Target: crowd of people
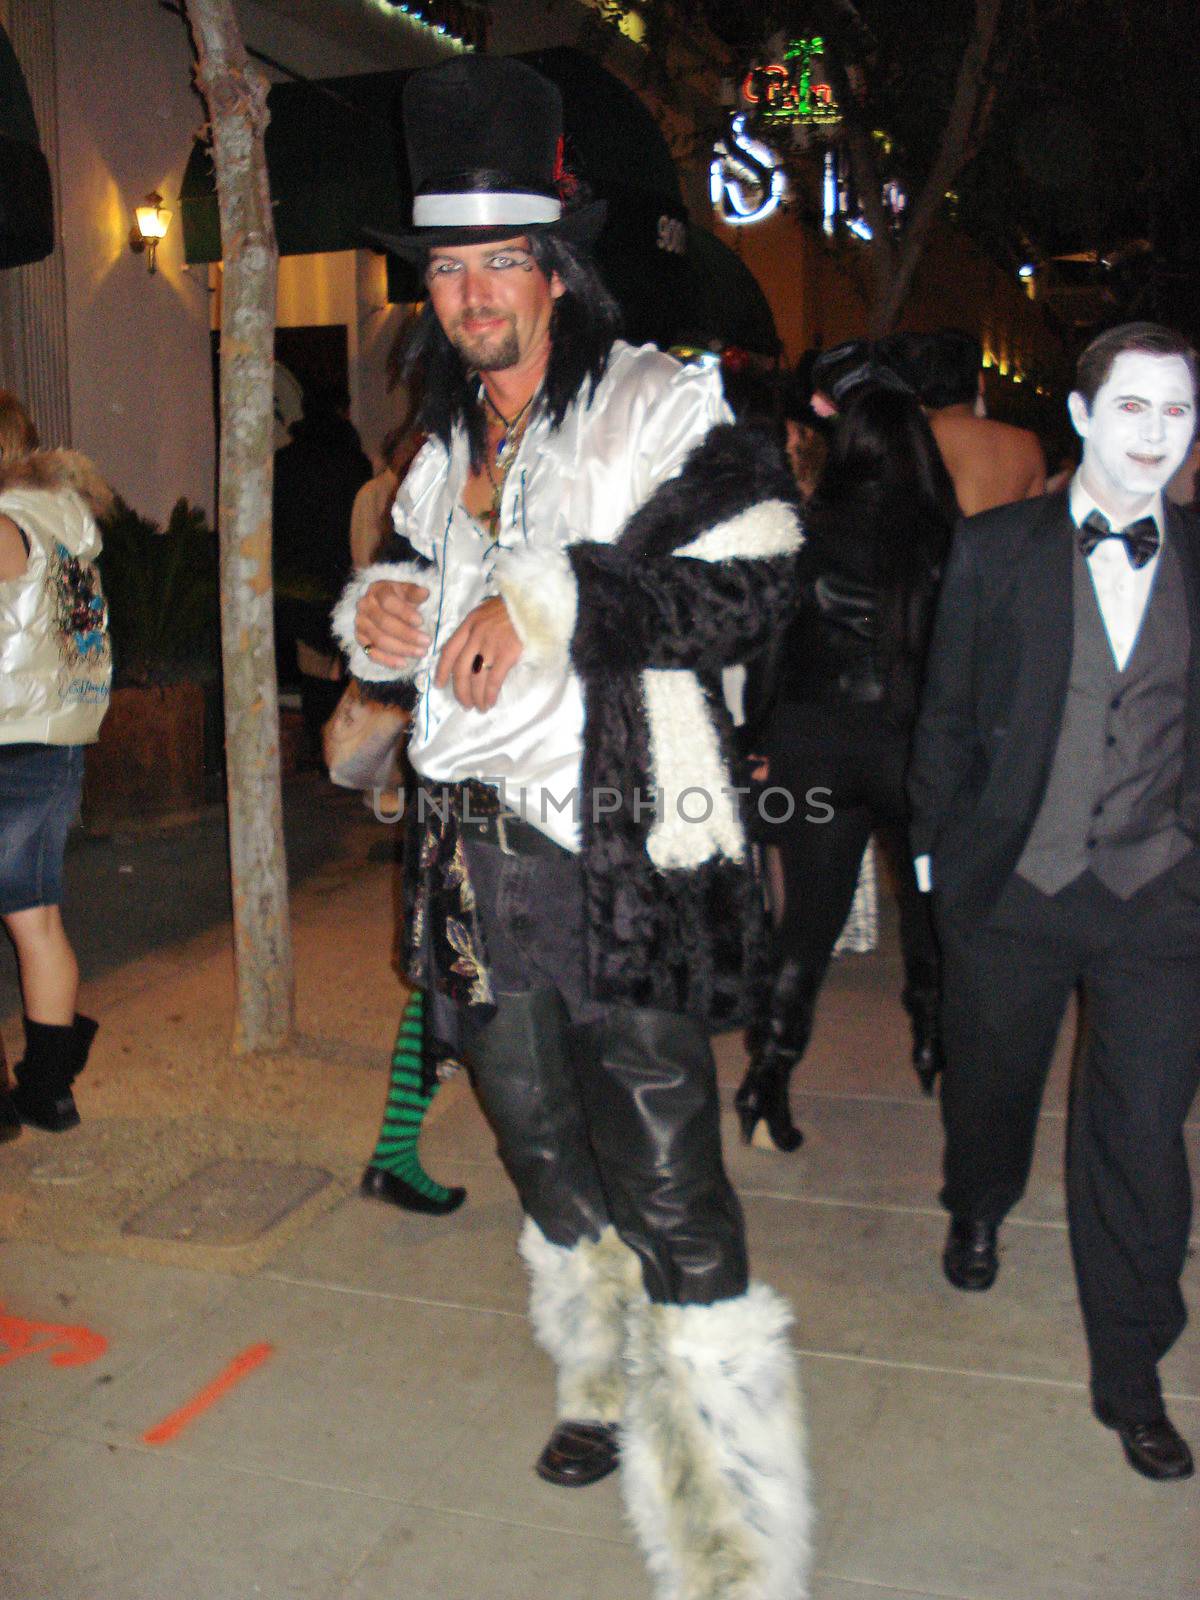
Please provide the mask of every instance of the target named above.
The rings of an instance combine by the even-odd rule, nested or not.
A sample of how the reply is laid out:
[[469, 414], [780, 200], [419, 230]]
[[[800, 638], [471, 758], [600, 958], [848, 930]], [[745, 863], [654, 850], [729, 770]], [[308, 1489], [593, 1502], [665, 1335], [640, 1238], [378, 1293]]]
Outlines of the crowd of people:
[[[903, 334], [814, 353], [786, 378], [681, 363], [620, 339], [618, 311], [589, 256], [605, 208], [560, 184], [561, 105], [555, 88], [516, 60], [468, 56], [412, 76], [403, 107], [415, 196], [411, 228], [384, 241], [419, 266], [429, 296], [407, 347], [419, 412], [374, 479], [327, 406], [295, 442], [297, 471], [319, 427], [341, 441], [337, 546], [313, 554], [296, 635], [341, 688], [321, 603], [351, 567], [331, 627], [358, 694], [409, 710], [403, 968], [414, 989], [395, 1044], [388, 1112], [363, 1192], [407, 1208], [447, 1214], [465, 1198], [423, 1173], [416, 1138], [443, 1063], [464, 1062], [520, 1201], [534, 1332], [557, 1366], [557, 1417], [535, 1471], [564, 1488], [622, 1473], [628, 1507], [662, 1600], [796, 1600], [806, 1592], [810, 1514], [801, 1404], [786, 1303], [750, 1272], [742, 1210], [723, 1163], [712, 1033], [744, 1026], [748, 1064], [734, 1103], [742, 1137], [787, 1155], [803, 1142], [787, 1094], [872, 835], [898, 903], [913, 1068], [925, 1093], [939, 1087], [945, 1133], [945, 1277], [960, 1291], [986, 1292], [1000, 1269], [998, 1230], [1024, 1190], [1048, 1064], [1071, 992], [1084, 993], [1067, 1173], [1070, 1238], [1091, 1364], [1093, 1409], [1139, 1473], [1161, 1481], [1191, 1474], [1191, 1452], [1166, 1415], [1157, 1368], [1186, 1320], [1179, 1285], [1192, 1209], [1183, 1128], [1200, 1070], [1200, 525], [1166, 490], [1195, 457], [1196, 354], [1172, 331], [1143, 322], [1102, 333], [1081, 355], [1069, 407], [1082, 461], [1052, 494], [1037, 438], [983, 413], [980, 344], [960, 331]], [[86, 643], [95, 526], [80, 465], [46, 458], [0, 403], [0, 642], [23, 689], [1, 713], [4, 850], [0, 910], [20, 953], [28, 1044], [3, 1119], [65, 1128], [94, 1025], [74, 1014], [75, 975], [57, 911], [62, 850], [80, 753], [103, 711], [107, 645]], [[47, 697], [42, 657], [68, 641], [95, 692]], [[279, 512], [305, 520], [288, 468]]]

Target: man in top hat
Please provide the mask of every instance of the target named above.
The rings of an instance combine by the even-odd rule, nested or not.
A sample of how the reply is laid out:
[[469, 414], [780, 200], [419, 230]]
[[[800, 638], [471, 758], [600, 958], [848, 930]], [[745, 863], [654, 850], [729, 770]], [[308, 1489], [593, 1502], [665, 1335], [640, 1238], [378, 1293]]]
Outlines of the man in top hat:
[[513, 60], [472, 56], [415, 74], [405, 92], [405, 124], [415, 195], [412, 232], [385, 242], [422, 262], [429, 297], [410, 354], [425, 372], [421, 425], [431, 436], [399, 490], [393, 547], [347, 589], [335, 618], [355, 675], [374, 692], [415, 698], [409, 753], [420, 783], [407, 833], [407, 967], [428, 991], [441, 1050], [464, 1055], [526, 1216], [520, 1247], [531, 1275], [534, 1332], [558, 1365], [558, 1422], [536, 1468], [552, 1484], [586, 1485], [621, 1465], [629, 1507], [663, 1596], [736, 1600], [797, 1600], [805, 1591], [808, 1509], [787, 1307], [748, 1274], [742, 1213], [722, 1164], [711, 1030], [740, 1020], [756, 957], [758, 911], [720, 687], [721, 669], [758, 649], [789, 608], [799, 531], [789, 473], [770, 447], [730, 426], [716, 375], [616, 339], [617, 311], [583, 249], [601, 227], [603, 206], [563, 207], [560, 96], [537, 72]]
[[1027, 1185], [1042, 1091], [1069, 994], [1082, 984], [1084, 1039], [1072, 1097], [1066, 1178], [1070, 1238], [1090, 1358], [1094, 1413], [1118, 1433], [1131, 1466], [1153, 1480], [1189, 1477], [1192, 1454], [1165, 1414], [1158, 1365], [1186, 1324], [1180, 1285], [1192, 1204], [1182, 1126], [1197, 1087], [1200, 1033], [1200, 524], [1161, 493], [1188, 450], [1196, 424], [1196, 357], [1180, 337], [1154, 324], [1136, 323], [1101, 334], [1081, 355], [1069, 408], [1084, 454], [1068, 492], [1005, 506], [960, 524], [943, 582], [909, 777], [918, 875], [931, 876], [943, 956], [945, 1181], [941, 1199], [952, 1216], [942, 1265], [956, 1289], [987, 1291], [998, 1273], [997, 1229]]

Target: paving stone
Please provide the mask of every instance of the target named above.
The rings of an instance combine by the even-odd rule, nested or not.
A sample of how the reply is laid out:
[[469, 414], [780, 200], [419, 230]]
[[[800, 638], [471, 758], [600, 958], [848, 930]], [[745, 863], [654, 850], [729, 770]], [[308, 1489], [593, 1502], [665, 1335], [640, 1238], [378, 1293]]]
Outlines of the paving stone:
[[213, 1245], [245, 1243], [260, 1236], [332, 1181], [332, 1175], [320, 1168], [251, 1161], [222, 1161], [213, 1162], [126, 1221], [121, 1231], [128, 1235]]

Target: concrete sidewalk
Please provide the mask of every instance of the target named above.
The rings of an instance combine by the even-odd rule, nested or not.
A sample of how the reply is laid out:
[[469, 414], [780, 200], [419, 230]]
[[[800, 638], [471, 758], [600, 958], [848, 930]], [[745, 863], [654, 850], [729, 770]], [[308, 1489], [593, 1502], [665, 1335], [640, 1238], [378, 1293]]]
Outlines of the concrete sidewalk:
[[[104, 1025], [78, 1094], [84, 1125], [66, 1136], [26, 1133], [0, 1154], [0, 1597], [32, 1600], [646, 1600], [650, 1587], [624, 1522], [614, 1480], [575, 1493], [545, 1486], [529, 1470], [552, 1420], [552, 1375], [526, 1327], [515, 1202], [465, 1082], [457, 1077], [436, 1099], [423, 1142], [427, 1168], [469, 1188], [468, 1204], [450, 1219], [419, 1219], [358, 1198], [355, 1185], [376, 1133], [401, 991], [389, 967], [394, 887], [379, 825], [313, 788], [307, 797], [330, 852], [293, 894], [300, 1016], [293, 1048], [270, 1061], [236, 1062], [229, 1053], [232, 976], [228, 926], [220, 923], [107, 970], [99, 962], [83, 998]], [[1005, 1231], [1003, 1271], [991, 1294], [960, 1296], [941, 1279], [937, 1114], [908, 1073], [898, 964], [889, 934], [882, 953], [839, 962], [823, 996], [816, 1041], [793, 1095], [807, 1143], [791, 1158], [742, 1148], [727, 1117], [729, 1164], [746, 1206], [756, 1271], [791, 1298], [805, 1382], [818, 1513], [815, 1600], [1179, 1600], [1200, 1595], [1200, 1485], [1152, 1486], [1126, 1468], [1115, 1438], [1092, 1421], [1061, 1205], [1065, 1039], [1027, 1199]], [[1200, 1446], [1200, 1338], [1188, 1332], [1164, 1372], [1176, 1422]], [[738, 1040], [718, 1041], [727, 1104], [742, 1065]], [[1194, 1260], [1186, 1288], [1194, 1308], [1200, 1300]]]

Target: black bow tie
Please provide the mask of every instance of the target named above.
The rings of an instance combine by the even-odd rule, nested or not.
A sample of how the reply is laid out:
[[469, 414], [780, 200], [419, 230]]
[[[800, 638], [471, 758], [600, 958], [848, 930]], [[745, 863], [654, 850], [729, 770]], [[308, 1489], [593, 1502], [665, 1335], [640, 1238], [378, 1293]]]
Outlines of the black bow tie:
[[1079, 546], [1086, 559], [1102, 541], [1109, 539], [1119, 539], [1124, 542], [1130, 566], [1141, 569], [1154, 557], [1160, 546], [1160, 536], [1155, 519], [1151, 516], [1142, 517], [1124, 529], [1113, 529], [1105, 516], [1095, 509], [1085, 519], [1079, 533]]

